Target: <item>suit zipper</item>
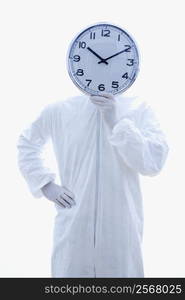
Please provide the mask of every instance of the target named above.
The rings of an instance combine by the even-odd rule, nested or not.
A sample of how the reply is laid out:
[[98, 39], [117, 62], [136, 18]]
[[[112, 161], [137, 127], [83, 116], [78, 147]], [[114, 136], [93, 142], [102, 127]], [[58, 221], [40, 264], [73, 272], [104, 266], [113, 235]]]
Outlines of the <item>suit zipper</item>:
[[[100, 143], [101, 125], [101, 114], [99, 110], [97, 112], [97, 132], [96, 139], [97, 137], [96, 144], [96, 183], [95, 208], [94, 225], [94, 251], [95, 249], [96, 250], [96, 245], [97, 239], [96, 241], [97, 223], [98, 206], [100, 194]], [[94, 263], [94, 272], [96, 278], [96, 270], [95, 261]], [[96, 255], [96, 251], [95, 251], [95, 253]]]

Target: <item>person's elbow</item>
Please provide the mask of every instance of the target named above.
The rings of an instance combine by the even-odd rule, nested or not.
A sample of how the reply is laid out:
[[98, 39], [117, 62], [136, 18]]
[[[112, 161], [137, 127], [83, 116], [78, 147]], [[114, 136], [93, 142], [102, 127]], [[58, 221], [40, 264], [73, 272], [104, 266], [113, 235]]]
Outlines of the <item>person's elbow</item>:
[[149, 154], [143, 159], [143, 165], [141, 169], [140, 170], [140, 174], [144, 176], [149, 176], [154, 177], [152, 176], [157, 176], [161, 171], [162, 170], [167, 158], [169, 150], [169, 147], [167, 143], [165, 142], [163, 142], [163, 143], [154, 147], [151, 147]]

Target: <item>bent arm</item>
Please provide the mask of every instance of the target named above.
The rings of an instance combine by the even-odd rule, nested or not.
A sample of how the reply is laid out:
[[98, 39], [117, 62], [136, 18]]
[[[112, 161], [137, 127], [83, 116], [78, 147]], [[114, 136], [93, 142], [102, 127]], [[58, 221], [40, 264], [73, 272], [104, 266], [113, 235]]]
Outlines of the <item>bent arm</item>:
[[146, 106], [144, 110], [141, 115], [141, 120], [140, 125], [138, 128], [132, 119], [126, 118], [121, 119], [114, 127], [112, 133], [111, 137], [109, 139], [110, 143], [116, 148], [126, 164], [131, 168], [137, 172], [141, 173], [143, 175], [153, 176], [158, 174], [161, 170], [165, 162], [169, 149], [165, 137], [155, 116], [150, 106]]
[[21, 173], [25, 179], [27, 183], [30, 190], [34, 197], [38, 198], [44, 195], [43, 194], [41, 188], [49, 182], [54, 180], [56, 175], [50, 171], [46, 166], [45, 168], [44, 162], [41, 156], [42, 155], [43, 147], [46, 143], [50, 137], [51, 132], [51, 128], [50, 105], [43, 110], [39, 116], [28, 128], [24, 130], [19, 137], [17, 145], [18, 151], [18, 165]]

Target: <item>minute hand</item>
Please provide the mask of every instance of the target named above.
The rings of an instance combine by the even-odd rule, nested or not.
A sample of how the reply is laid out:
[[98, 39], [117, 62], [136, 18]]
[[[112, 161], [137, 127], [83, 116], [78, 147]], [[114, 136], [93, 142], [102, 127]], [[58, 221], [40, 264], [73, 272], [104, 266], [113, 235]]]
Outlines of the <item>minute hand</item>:
[[98, 64], [103, 63], [101, 62], [105, 62], [110, 59], [126, 51], [128, 49], [125, 49], [111, 56], [104, 59], [104, 61], [99, 61]]

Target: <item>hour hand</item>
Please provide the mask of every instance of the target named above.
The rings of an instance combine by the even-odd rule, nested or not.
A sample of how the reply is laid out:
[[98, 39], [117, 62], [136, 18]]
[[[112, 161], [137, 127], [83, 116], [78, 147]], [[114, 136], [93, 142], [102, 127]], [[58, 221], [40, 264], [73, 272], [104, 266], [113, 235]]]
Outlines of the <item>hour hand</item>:
[[103, 63], [108, 64], [108, 62], [99, 55], [93, 50], [89, 47], [87, 47], [88, 50], [101, 60], [100, 62]]

